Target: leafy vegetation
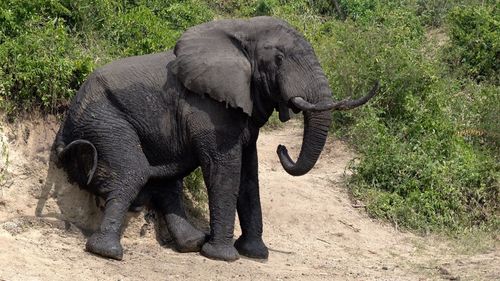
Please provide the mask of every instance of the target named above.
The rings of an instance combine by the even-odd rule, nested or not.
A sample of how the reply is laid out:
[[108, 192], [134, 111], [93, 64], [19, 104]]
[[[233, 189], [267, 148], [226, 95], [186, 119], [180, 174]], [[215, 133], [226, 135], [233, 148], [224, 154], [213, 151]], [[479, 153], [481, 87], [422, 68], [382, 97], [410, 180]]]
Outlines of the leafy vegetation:
[[7, 38], [0, 46], [0, 60], [2, 64], [0, 70], [0, 88], [2, 104], [9, 112], [19, 109], [26, 110], [34, 106], [42, 106], [46, 108], [55, 108], [64, 103], [70, 98], [92, 68], [92, 58], [82, 50], [73, 48], [76, 43], [66, 32], [64, 26], [60, 23], [44, 23], [13, 38]]
[[59, 0], [15, 0], [0, 2], [0, 106], [8, 115], [34, 107], [47, 111], [58, 111], [59, 107], [64, 107], [91, 71], [97, 67], [115, 58], [156, 52], [171, 49], [182, 32], [189, 27], [213, 19], [213, 13], [204, 2], [194, 0], [188, 1], [143, 1], [79, 0], [75, 1]]
[[[160, 1], [156, 0], [12, 0], [0, 2], [0, 107], [9, 116], [35, 107], [46, 112], [62, 111], [89, 72], [115, 58], [171, 49], [182, 32], [191, 26], [217, 18], [269, 15], [285, 19], [302, 33], [313, 45], [328, 77], [335, 99], [361, 95], [367, 92], [376, 80], [381, 80], [380, 94], [366, 106], [352, 111], [333, 113], [335, 132], [349, 140], [361, 156], [349, 167], [354, 173], [348, 184], [354, 196], [366, 202], [368, 212], [403, 227], [424, 231], [433, 230], [458, 231], [474, 228], [499, 229], [500, 157], [499, 141], [500, 83], [500, 5], [494, 0], [400, 1], [376, 0], [215, 0], [211, 1], [191, 0]], [[185, 179], [189, 196], [196, 201], [206, 200], [200, 170]], [[272, 124], [278, 123], [274, 115]]]
[[[468, 29], [467, 39], [457, 40], [451, 37], [436, 59], [425, 52], [429, 49], [425, 31], [425, 22], [411, 4], [384, 5], [369, 6], [369, 12], [364, 10], [345, 22], [335, 20], [325, 22], [320, 29], [323, 33], [316, 42], [318, 52], [331, 83], [333, 92], [343, 97], [367, 91], [374, 78], [381, 79], [381, 92], [376, 101], [358, 110], [334, 113], [334, 119], [344, 136], [348, 136], [360, 153], [360, 159], [351, 166], [353, 173], [350, 184], [353, 195], [366, 201], [368, 210], [372, 215], [385, 218], [400, 226], [420, 230], [459, 230], [476, 226], [498, 228], [500, 167], [498, 159], [498, 119], [500, 90], [497, 84], [498, 70], [494, 62], [498, 59], [498, 29], [491, 32], [490, 21], [492, 6], [456, 6], [451, 10], [446, 28], [440, 32]], [[457, 66], [450, 56], [469, 62]], [[455, 20], [464, 14], [471, 17], [468, 21]], [[479, 41], [483, 49], [469, 45]], [[478, 73], [482, 73], [481, 80], [478, 85]]]
[[452, 10], [448, 17], [450, 24], [449, 32], [451, 43], [447, 51], [449, 52], [448, 59], [452, 67], [459, 69], [472, 78], [478, 80], [491, 79], [495, 79], [497, 83], [500, 82], [499, 74], [500, 70], [500, 3], [495, 6], [475, 6], [457, 7]]

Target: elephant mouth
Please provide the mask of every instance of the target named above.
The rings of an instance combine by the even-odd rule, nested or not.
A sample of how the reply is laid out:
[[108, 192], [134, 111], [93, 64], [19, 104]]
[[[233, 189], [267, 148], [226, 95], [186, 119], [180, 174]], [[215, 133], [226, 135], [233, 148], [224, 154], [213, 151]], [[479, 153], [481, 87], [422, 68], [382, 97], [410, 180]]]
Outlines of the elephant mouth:
[[291, 112], [293, 112], [293, 114], [297, 114], [303, 111], [292, 103], [291, 99], [287, 101], [289, 102], [280, 102], [276, 108], [276, 109], [279, 113], [279, 120], [282, 122], [286, 122], [291, 119], [290, 118]]
[[[281, 102], [277, 105], [276, 109], [279, 113], [279, 120], [282, 122], [287, 122], [290, 118], [291, 110], [294, 114], [298, 114], [302, 111], [324, 111], [329, 110], [328, 106], [330, 106], [331, 102], [323, 104], [311, 104], [307, 102], [303, 99], [299, 97], [295, 97], [288, 100], [288, 102]], [[328, 109], [322, 109], [326, 107]], [[318, 110], [318, 108], [321, 109], [323, 110]]]
[[279, 120], [282, 122], [287, 122], [289, 119], [290, 121], [290, 109], [287, 105], [286, 103], [280, 102], [278, 105], [277, 110], [279, 113]]

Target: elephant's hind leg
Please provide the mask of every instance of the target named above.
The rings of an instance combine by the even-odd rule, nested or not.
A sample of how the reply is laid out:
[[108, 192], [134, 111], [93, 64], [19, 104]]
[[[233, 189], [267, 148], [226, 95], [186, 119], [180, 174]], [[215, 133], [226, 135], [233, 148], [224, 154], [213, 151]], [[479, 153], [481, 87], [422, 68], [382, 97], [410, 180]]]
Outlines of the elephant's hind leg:
[[[165, 221], [169, 232], [174, 239], [176, 250], [180, 252], [198, 252], [207, 239], [207, 235], [192, 225], [187, 219], [182, 200], [182, 180], [178, 180], [180, 181], [168, 182], [157, 188], [155, 186], [155, 192], [152, 198], [152, 203]], [[156, 183], [148, 184], [148, 189], [152, 185], [156, 185]]]
[[121, 260], [123, 256], [123, 249], [120, 242], [122, 227], [125, 216], [133, 200], [141, 188], [145, 183], [146, 178], [144, 174], [134, 174], [115, 182], [109, 184], [113, 190], [107, 194], [106, 199], [104, 214], [100, 227], [96, 232], [89, 237], [86, 244], [86, 250], [93, 253], [106, 257]]
[[120, 139], [124, 140], [119, 147], [115, 145], [116, 141], [107, 137], [101, 137], [95, 141], [99, 154], [98, 164], [95, 176], [91, 184], [93, 184], [105, 200], [104, 214], [99, 229], [87, 239], [86, 250], [93, 253], [106, 257], [121, 260], [123, 256], [123, 249], [120, 242], [122, 227], [126, 214], [134, 200], [147, 182], [149, 177], [149, 164], [139, 145], [139, 141], [137, 135], [131, 130], [124, 129], [119, 131], [121, 135]]

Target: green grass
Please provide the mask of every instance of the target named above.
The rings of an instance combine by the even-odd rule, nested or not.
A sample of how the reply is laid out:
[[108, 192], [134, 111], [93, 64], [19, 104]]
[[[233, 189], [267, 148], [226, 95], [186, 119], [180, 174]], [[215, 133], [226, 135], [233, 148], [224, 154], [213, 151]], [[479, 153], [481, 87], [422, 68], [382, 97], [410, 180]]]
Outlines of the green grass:
[[184, 179], [184, 194], [185, 200], [187, 204], [187, 208], [190, 214], [198, 219], [203, 220], [208, 212], [208, 196], [205, 184], [204, 185], [203, 175], [200, 168], [195, 169], [189, 176]]

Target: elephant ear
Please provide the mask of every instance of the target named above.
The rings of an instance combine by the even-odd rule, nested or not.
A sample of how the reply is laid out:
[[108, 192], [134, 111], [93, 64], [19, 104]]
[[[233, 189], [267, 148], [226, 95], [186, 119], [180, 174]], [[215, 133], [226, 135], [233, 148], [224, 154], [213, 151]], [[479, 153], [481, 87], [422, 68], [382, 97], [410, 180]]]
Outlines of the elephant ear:
[[191, 91], [201, 95], [206, 94], [215, 100], [228, 104], [234, 108], [241, 108], [247, 115], [251, 116], [253, 105], [250, 92], [251, 72], [251, 65], [245, 54], [241, 39], [243, 35], [227, 30], [233, 26], [227, 21], [217, 21], [193, 27], [185, 32], [178, 41], [174, 50], [176, 57], [171, 69], [183, 85]]

